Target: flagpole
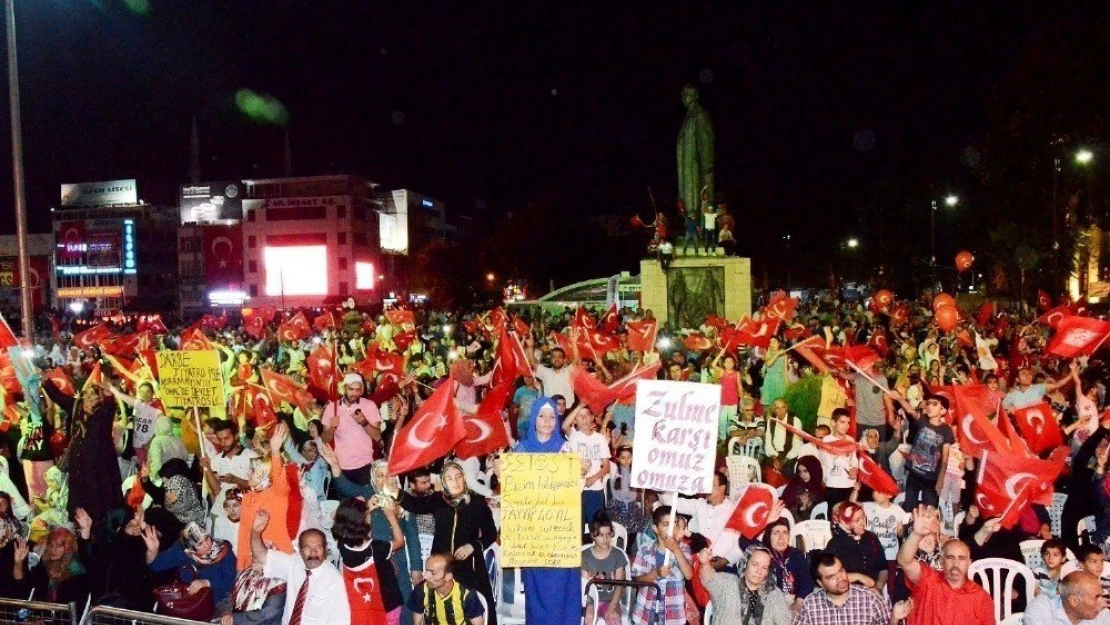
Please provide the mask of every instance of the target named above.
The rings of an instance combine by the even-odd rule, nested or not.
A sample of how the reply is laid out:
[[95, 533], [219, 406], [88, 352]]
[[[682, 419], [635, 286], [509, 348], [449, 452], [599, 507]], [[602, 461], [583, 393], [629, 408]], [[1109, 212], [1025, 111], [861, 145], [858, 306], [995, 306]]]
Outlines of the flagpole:
[[901, 398], [888, 388], [882, 386], [873, 378], [866, 373], [855, 364], [849, 360], [845, 360], [845, 363], [857, 373], [863, 377], [876, 387], [883, 391], [887, 395], [893, 399], [900, 400]]

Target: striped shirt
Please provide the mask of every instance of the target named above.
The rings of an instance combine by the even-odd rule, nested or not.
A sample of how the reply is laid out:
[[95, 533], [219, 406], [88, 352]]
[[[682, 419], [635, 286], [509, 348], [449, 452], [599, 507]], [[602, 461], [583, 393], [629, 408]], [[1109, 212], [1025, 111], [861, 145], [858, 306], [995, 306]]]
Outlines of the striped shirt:
[[454, 582], [450, 591], [445, 597], [421, 583], [410, 595], [406, 607], [414, 613], [422, 615], [426, 624], [431, 625], [467, 625], [472, 619], [485, 616], [485, 611], [477, 592], [463, 587], [458, 582]]

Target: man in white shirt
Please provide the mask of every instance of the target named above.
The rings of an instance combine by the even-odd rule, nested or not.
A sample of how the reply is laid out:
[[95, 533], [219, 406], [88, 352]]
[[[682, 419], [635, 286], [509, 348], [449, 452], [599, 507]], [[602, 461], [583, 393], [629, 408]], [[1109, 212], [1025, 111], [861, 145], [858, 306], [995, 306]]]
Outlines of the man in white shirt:
[[281, 625], [351, 625], [351, 615], [343, 575], [327, 559], [327, 543], [325, 535], [318, 529], [309, 529], [302, 532], [298, 540], [299, 555], [286, 554], [276, 550], [267, 549], [262, 539], [262, 533], [269, 522], [269, 514], [264, 510], [259, 510], [253, 524], [251, 535], [251, 550], [255, 564], [263, 564], [265, 577], [284, 580], [288, 586]]
[[218, 450], [206, 436], [201, 439], [207, 453], [201, 460], [205, 479], [211, 491], [217, 493], [212, 510], [222, 510], [225, 494], [232, 488], [237, 488], [246, 493], [250, 488], [249, 480], [251, 461], [257, 456], [252, 450], [244, 448], [239, 441], [237, 424], [233, 421], [225, 420], [220, 422], [213, 428]]
[[551, 365], [535, 364], [535, 378], [542, 383], [543, 395], [549, 398], [559, 394], [564, 397], [568, 406], [573, 406], [575, 401], [573, 378], [574, 365], [567, 362], [566, 354], [562, 348], [556, 348], [551, 351]]
[[711, 543], [712, 558], [710, 562], [715, 570], [721, 570], [730, 565], [735, 565], [742, 554], [739, 544], [739, 533], [724, 527], [735, 510], [737, 503], [728, 498], [729, 483], [727, 475], [719, 469], [714, 473], [712, 492], [704, 498], [689, 499], [680, 497], [677, 500], [677, 512], [692, 516], [691, 530], [704, 535]]
[[789, 415], [786, 402], [782, 399], [776, 399], [772, 404], [772, 419], [768, 419], [764, 441], [764, 454], [770, 458], [779, 457], [782, 461], [796, 459], [801, 452], [802, 438], [789, 431], [781, 424], [773, 420], [774, 419], [787, 423], [799, 430], [803, 429], [801, 421], [798, 417]]

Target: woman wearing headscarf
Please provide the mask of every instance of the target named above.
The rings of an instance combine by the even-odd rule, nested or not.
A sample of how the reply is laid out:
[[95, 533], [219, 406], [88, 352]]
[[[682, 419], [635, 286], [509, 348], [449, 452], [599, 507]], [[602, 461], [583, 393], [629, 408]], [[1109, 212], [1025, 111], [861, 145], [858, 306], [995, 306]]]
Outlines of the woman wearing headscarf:
[[[580, 568], [523, 568], [522, 575], [526, 600], [525, 604], [526, 622], [537, 625], [574, 625], [582, 620], [579, 598], [581, 594]], [[529, 430], [515, 449], [515, 453], [557, 453], [564, 450], [566, 443], [559, 426], [560, 421], [555, 404], [549, 398], [540, 398], [534, 403], [529, 420]]]
[[888, 571], [884, 548], [876, 535], [866, 529], [866, 517], [863, 508], [856, 502], [849, 501], [838, 504], [831, 513], [832, 525], [832, 537], [824, 550], [839, 557], [849, 578], [850, 583], [863, 585], [868, 588], [882, 588], [886, 583]]
[[174, 434], [171, 418], [161, 415], [156, 418], [154, 426], [154, 435], [149, 444], [147, 457], [150, 471], [153, 475], [160, 475], [161, 469], [166, 463], [175, 458], [186, 462], [190, 455], [180, 437]]
[[712, 554], [708, 548], [698, 553], [701, 581], [711, 596], [714, 607], [714, 625], [790, 625], [792, 618], [786, 595], [776, 586], [771, 570], [773, 558], [770, 549], [758, 543], [748, 547], [738, 562], [737, 570], [742, 572], [741, 576], [716, 571], [709, 564]]
[[236, 558], [230, 542], [214, 539], [207, 530], [197, 523], [189, 523], [182, 531], [178, 540], [170, 547], [160, 552], [160, 538], [152, 526], [143, 527], [142, 538], [146, 547], [146, 560], [152, 571], [167, 571], [189, 566], [196, 570], [196, 577], [188, 587], [189, 594], [193, 594], [205, 587], [211, 587], [214, 603], [218, 604], [228, 599], [236, 578]]
[[79, 398], [67, 396], [49, 378], [42, 380], [42, 388], [49, 398], [68, 414], [68, 431], [69, 443], [59, 467], [69, 474], [81, 476], [70, 485], [70, 492], [67, 502], [67, 512], [71, 517], [78, 508], [85, 509], [96, 523], [104, 523], [109, 512], [123, 505], [122, 483], [113, 433], [116, 406], [97, 365], [82, 388]]
[[[352, 497], [376, 501], [369, 512], [373, 540], [394, 542], [392, 523], [385, 510], [397, 506], [397, 499], [401, 489], [396, 477], [388, 476], [388, 461], [376, 461], [371, 468], [371, 485], [360, 485], [343, 476], [336, 454], [330, 447], [323, 445], [323, 458], [331, 468], [336, 492], [343, 497]], [[414, 587], [422, 577], [423, 564], [415, 515], [409, 514], [402, 509], [397, 509], [397, 520], [402, 531], [404, 547], [391, 558], [392, 567], [395, 563], [396, 576], [403, 603], [407, 601]], [[401, 622], [406, 625], [411, 623], [411, 613], [402, 611]]]
[[15, 591], [17, 596], [27, 597], [33, 590], [36, 600], [54, 603], [66, 603], [73, 602], [83, 608], [90, 590], [88, 576], [78, 554], [78, 542], [73, 532], [65, 528], [56, 528], [47, 536], [45, 549], [37, 566], [27, 569], [27, 562], [29, 551], [27, 543], [21, 539], [17, 539], [15, 550], [15, 567], [13, 574]]
[[194, 522], [203, 526], [206, 522], [206, 513], [195, 486], [188, 476], [189, 468], [184, 460], [174, 458], [162, 466], [160, 475], [163, 485], [159, 487], [149, 480], [148, 470], [144, 467], [140, 471], [143, 489], [151, 496], [154, 502], [161, 505], [175, 516], [184, 526]]
[[13, 586], [13, 566], [15, 562], [16, 539], [20, 538], [22, 531], [21, 525], [13, 511], [12, 499], [10, 495], [0, 492], [0, 597], [16, 598], [12, 592]]
[[[403, 490], [399, 495], [399, 503], [407, 511], [417, 515], [432, 514], [434, 521], [434, 530], [431, 553], [450, 553], [454, 555], [454, 577], [462, 586], [478, 591], [486, 600], [487, 606], [495, 606], [490, 580], [485, 565], [483, 551], [497, 541], [497, 533], [492, 514], [485, 500], [468, 489], [465, 475], [461, 467], [455, 462], [446, 462], [439, 479], [443, 489], [440, 496], [416, 497]], [[496, 611], [491, 608], [486, 622], [491, 625], [496, 625]]]
[[815, 456], [806, 455], [798, 459], [794, 469], [794, 473], [783, 492], [781, 499], [797, 521], [808, 519], [813, 507], [824, 499], [824, 487], [822, 466], [820, 460]]
[[791, 545], [791, 530], [789, 522], [785, 519], [779, 519], [766, 526], [761, 542], [768, 547], [772, 559], [771, 570], [776, 587], [783, 592], [789, 605], [796, 609], [814, 589], [815, 585], [805, 553]]
[[82, 562], [88, 564], [88, 576], [93, 582], [93, 603], [131, 610], [149, 610], [155, 577], [146, 563], [146, 547], [141, 535], [141, 528], [146, 524], [142, 510], [127, 517], [113, 513], [112, 518], [119, 526], [106, 528], [112, 537], [111, 544], [95, 543], [91, 539], [93, 520], [82, 510], [78, 510], [75, 520], [78, 530], [77, 538]]

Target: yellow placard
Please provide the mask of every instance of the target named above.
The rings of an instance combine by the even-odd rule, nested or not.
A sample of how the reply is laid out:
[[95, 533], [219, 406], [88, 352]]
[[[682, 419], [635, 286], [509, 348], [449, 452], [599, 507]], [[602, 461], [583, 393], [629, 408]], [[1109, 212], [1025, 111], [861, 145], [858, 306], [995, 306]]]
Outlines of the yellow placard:
[[582, 483], [581, 470], [582, 465], [578, 454], [546, 453], [511, 453], [502, 455], [501, 511], [502, 567], [543, 567], [580, 568], [583, 529], [581, 506]]
[[159, 382], [158, 392], [163, 403], [169, 407], [206, 407], [223, 406], [225, 402], [224, 387], [218, 353], [212, 349], [208, 351], [160, 351], [156, 354]]
[[63, 287], [58, 288], [56, 294], [58, 298], [65, 299], [79, 298], [100, 297], [122, 297], [124, 294], [124, 288], [120, 285], [112, 286]]

